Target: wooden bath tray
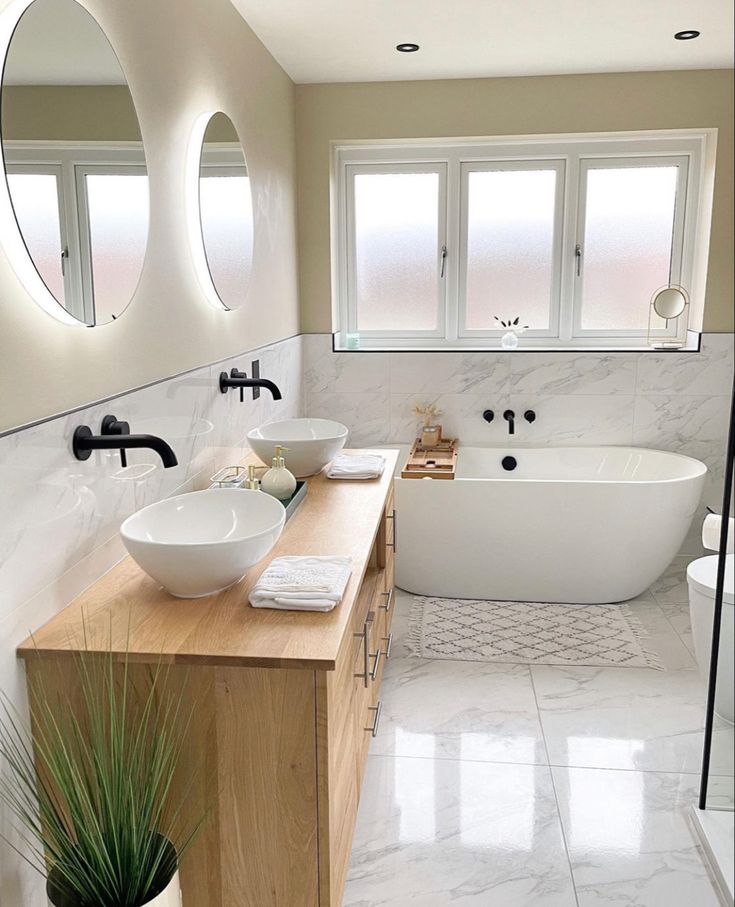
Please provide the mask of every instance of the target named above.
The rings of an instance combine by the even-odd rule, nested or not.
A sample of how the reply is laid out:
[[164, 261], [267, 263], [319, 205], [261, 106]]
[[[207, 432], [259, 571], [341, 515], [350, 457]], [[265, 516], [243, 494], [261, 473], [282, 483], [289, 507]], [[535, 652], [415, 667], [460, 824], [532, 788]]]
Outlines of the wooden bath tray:
[[428, 477], [436, 479], [455, 479], [458, 441], [454, 439], [439, 439], [436, 444], [429, 447], [423, 446], [419, 438], [415, 441], [408, 459], [401, 473], [401, 478], [421, 478]]

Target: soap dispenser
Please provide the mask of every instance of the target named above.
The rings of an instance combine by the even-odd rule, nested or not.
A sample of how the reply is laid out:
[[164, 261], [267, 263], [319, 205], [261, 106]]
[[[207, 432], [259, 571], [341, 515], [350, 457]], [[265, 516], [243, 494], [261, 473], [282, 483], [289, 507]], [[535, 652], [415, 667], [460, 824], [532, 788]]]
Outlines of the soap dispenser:
[[272, 460], [272, 468], [265, 473], [261, 480], [261, 490], [282, 501], [288, 500], [295, 493], [297, 485], [296, 478], [286, 467], [283, 452], [288, 449], [278, 444], [275, 448], [275, 456]]

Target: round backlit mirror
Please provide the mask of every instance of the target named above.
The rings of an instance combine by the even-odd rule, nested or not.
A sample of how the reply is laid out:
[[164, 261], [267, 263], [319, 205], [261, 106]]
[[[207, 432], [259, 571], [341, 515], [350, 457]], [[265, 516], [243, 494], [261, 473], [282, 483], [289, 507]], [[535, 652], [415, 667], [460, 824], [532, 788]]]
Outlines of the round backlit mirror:
[[[149, 208], [146, 164], [137, 116], [124, 73], [112, 47], [96, 20], [76, 0], [34, 0], [19, 20], [9, 45], [2, 78], [1, 121], [4, 168], [13, 212], [35, 271], [19, 261], [17, 270], [39, 302], [52, 312], [62, 305], [64, 313], [89, 326], [113, 321], [126, 309], [138, 285], [147, 243]], [[25, 255], [21, 246], [10, 258]]]
[[199, 207], [201, 227], [207, 266], [218, 297], [226, 309], [234, 309], [242, 305], [246, 298], [251, 275], [253, 250], [253, 215], [250, 182], [244, 151], [233, 122], [222, 112], [213, 115], [207, 124], [201, 151], [199, 179]]
[[666, 319], [677, 318], [683, 313], [688, 303], [687, 295], [681, 287], [664, 287], [654, 295], [651, 302], [654, 312], [660, 317]]

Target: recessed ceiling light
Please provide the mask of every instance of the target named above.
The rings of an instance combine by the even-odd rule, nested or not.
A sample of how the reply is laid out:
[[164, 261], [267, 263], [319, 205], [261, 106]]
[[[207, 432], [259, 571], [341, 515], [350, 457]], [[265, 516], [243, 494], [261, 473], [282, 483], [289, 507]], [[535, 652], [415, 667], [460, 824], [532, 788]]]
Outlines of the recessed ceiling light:
[[402, 53], [411, 53], [419, 51], [420, 47], [418, 44], [414, 43], [407, 42], [405, 43], [401, 43], [396, 46], [396, 50]]
[[685, 30], [675, 33], [674, 38], [681, 41], [691, 40], [696, 38], [700, 36], [700, 31], [691, 29]]

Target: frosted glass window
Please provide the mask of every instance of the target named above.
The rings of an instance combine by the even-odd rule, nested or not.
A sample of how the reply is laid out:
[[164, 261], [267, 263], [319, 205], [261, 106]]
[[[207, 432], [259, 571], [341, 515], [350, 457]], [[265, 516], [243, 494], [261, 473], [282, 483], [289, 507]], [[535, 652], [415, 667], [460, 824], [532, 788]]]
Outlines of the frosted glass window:
[[226, 306], [234, 308], [242, 304], [246, 296], [251, 274], [253, 246], [253, 222], [250, 178], [244, 174], [203, 176], [200, 180], [200, 213], [208, 266], [219, 297]]
[[354, 176], [355, 284], [357, 307], [357, 329], [363, 331], [432, 331], [438, 327], [439, 272], [439, 250], [438, 243], [440, 180], [438, 172], [423, 173], [381, 173], [359, 174]]
[[42, 279], [58, 302], [65, 305], [64, 280], [61, 261], [62, 246], [57, 178], [54, 174], [9, 173], [7, 179], [16, 217], [31, 258]]
[[583, 293], [581, 324], [582, 330], [646, 330], [650, 298], [655, 290], [669, 282], [670, 278], [678, 170], [676, 166], [590, 168], [587, 174], [585, 229], [583, 244]]
[[468, 176], [467, 223], [466, 326], [468, 330], [491, 330], [497, 327], [493, 315], [502, 319], [518, 317], [532, 329], [549, 329], [554, 277], [554, 238], [557, 171], [548, 170], [519, 170], [471, 171]]
[[144, 260], [148, 230], [148, 177], [144, 174], [86, 174], [86, 183], [95, 309], [95, 323], [107, 322], [119, 315], [128, 305], [136, 290]]

